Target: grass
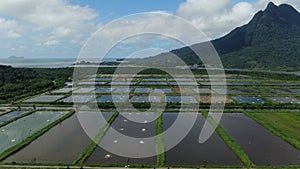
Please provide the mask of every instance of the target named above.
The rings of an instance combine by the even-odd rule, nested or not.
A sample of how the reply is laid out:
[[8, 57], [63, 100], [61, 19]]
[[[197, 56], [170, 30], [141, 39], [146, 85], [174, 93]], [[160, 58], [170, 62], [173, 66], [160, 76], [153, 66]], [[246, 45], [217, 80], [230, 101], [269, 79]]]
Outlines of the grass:
[[245, 114], [266, 128], [274, 134], [281, 138], [293, 146], [298, 149], [300, 149], [300, 114], [299, 112], [295, 113], [289, 112], [276, 112], [274, 111], [266, 113], [262, 112], [257, 112], [257, 110], [254, 114], [253, 112], [246, 111]]
[[156, 145], [155, 147], [157, 156], [156, 157], [156, 165], [159, 167], [164, 165], [165, 161], [165, 145], [164, 138], [162, 132], [163, 134], [163, 115], [161, 114], [156, 120]]
[[203, 112], [203, 116], [208, 120], [213, 127], [216, 127], [216, 131], [219, 135], [224, 141], [227, 145], [238, 157], [244, 164], [245, 166], [251, 168], [249, 167], [254, 167], [255, 165], [250, 159], [246, 153], [243, 150], [235, 141], [235, 140], [231, 138], [229, 134], [218, 124], [215, 121], [212, 117], [208, 115], [208, 112]]
[[74, 164], [77, 164], [82, 165], [84, 161], [88, 158], [97, 147], [98, 144], [105, 134], [109, 127], [119, 114], [117, 111], [116, 111], [107, 122], [105, 126], [99, 131], [95, 137], [86, 148], [85, 148], [74, 162]]
[[[3, 152], [0, 156], [0, 161], [2, 161], [8, 157], [9, 156], [15, 153], [31, 143], [33, 141], [48, 131], [53, 127], [55, 126], [64, 120], [68, 118], [75, 113], [74, 109], [67, 114], [53, 122], [37, 132], [32, 135], [28, 137], [23, 141], [16, 145], [10, 148]], [[32, 114], [34, 112], [33, 110]]]

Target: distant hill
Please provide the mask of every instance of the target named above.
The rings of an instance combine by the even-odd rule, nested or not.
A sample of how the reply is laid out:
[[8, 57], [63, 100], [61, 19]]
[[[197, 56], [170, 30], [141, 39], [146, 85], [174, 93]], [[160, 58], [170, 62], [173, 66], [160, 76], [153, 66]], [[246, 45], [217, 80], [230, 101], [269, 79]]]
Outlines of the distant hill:
[[[230, 68], [264, 69], [293, 71], [300, 70], [300, 13], [291, 6], [286, 4], [283, 4], [277, 7], [274, 3], [270, 2], [265, 10], [257, 12], [249, 23], [235, 29], [223, 37], [212, 41], [212, 43], [218, 52], [225, 68]], [[186, 63], [191, 65], [196, 64], [201, 64], [201, 62], [194, 54], [188, 46], [183, 48], [174, 50], [170, 52], [182, 58]], [[163, 53], [148, 59], [160, 64], [160, 60], [166, 60], [171, 53]], [[203, 43], [199, 43], [192, 46], [199, 48], [205, 44]]]
[[25, 59], [25, 57], [21, 56], [9, 56], [8, 59]]

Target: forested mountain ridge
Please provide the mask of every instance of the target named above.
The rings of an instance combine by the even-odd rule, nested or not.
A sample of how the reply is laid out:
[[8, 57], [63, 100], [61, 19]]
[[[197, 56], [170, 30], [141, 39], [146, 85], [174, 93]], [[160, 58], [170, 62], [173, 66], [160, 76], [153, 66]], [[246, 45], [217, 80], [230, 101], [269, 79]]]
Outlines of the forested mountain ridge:
[[[271, 2], [270, 2], [265, 10], [257, 12], [249, 23], [235, 29], [225, 36], [215, 40], [211, 41], [215, 48], [219, 54], [225, 68], [259, 69], [264, 69], [292, 71], [300, 71], [300, 13], [290, 5], [284, 4], [277, 6]], [[180, 49], [173, 50], [170, 52], [177, 55], [190, 65], [195, 64], [201, 64], [201, 61], [194, 54], [188, 46]], [[167, 58], [168, 53], [163, 53], [151, 58], [160, 60]], [[204, 43], [194, 44], [193, 47], [201, 47]]]

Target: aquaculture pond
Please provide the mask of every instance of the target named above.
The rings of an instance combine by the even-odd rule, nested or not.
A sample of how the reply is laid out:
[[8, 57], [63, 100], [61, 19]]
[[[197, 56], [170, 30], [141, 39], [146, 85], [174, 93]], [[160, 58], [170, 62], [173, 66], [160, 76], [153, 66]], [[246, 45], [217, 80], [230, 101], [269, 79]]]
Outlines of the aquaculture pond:
[[[79, 155], [91, 141], [91, 140], [82, 127], [81, 124], [93, 135], [99, 131], [106, 123], [105, 121], [99, 121], [99, 113], [93, 112], [81, 112], [73, 115], [69, 118], [65, 120], [51, 129], [46, 133], [37, 139], [21, 150], [4, 160], [4, 162], [31, 163], [57, 163], [72, 164], [76, 159]], [[113, 113], [111, 112], [105, 112], [107, 113], [102, 113], [105, 119], [109, 119]]]
[[172, 92], [171, 88], [155, 88], [153, 92], [156, 93], [163, 93], [168, 94], [172, 93]]
[[46, 103], [53, 102], [60, 99], [64, 97], [64, 95], [38, 95], [40, 96], [36, 96], [32, 98], [26, 100], [23, 102], [32, 103], [37, 102], [41, 102]]
[[13, 111], [11, 112], [10, 112], [0, 116], [0, 124], [2, 124], [13, 119], [21, 116], [29, 112], [30, 111]]
[[165, 81], [168, 79], [166, 78], [145, 78], [141, 81]]
[[139, 103], [151, 102], [149, 101], [153, 102], [160, 102], [161, 100], [161, 96], [148, 96], [150, 97], [146, 96], [133, 96], [130, 100], [130, 102]]
[[229, 82], [200, 82], [201, 85], [210, 86], [220, 86], [231, 85], [231, 83]]
[[77, 94], [90, 93], [96, 89], [94, 88], [80, 88], [78, 89], [73, 91], [73, 93]]
[[53, 111], [37, 111], [30, 115], [26, 116], [0, 128], [0, 154], [6, 150], [20, 143], [28, 137], [32, 135], [38, 131], [42, 129], [48, 125], [62, 117], [68, 113], [67, 111], [59, 111], [61, 112]]
[[133, 88], [117, 88], [112, 92], [117, 93], [130, 93], [132, 89]]
[[167, 85], [167, 82], [140, 82], [140, 85], [155, 85], [153, 86], [157, 85], [162, 86]]
[[108, 88], [97, 88], [95, 91], [95, 93], [109, 93], [113, 91], [114, 89], [115, 88], [111, 88], [107, 87]]
[[[196, 121], [193, 127], [186, 137], [176, 146], [170, 150], [166, 152], [166, 162], [165, 160], [167, 166], [190, 166], [203, 165], [226, 166], [241, 166], [242, 164], [240, 160], [237, 157], [223, 141], [218, 135], [217, 133], [213, 133], [213, 134], [206, 142], [202, 144], [198, 142], [199, 136], [205, 121], [204, 117], [198, 114]], [[177, 117], [176, 113], [163, 113], [163, 129], [166, 130], [173, 124]], [[171, 141], [172, 143], [173, 136], [168, 137], [164, 136], [166, 147]], [[184, 114], [187, 116], [192, 115], [189, 113]]]
[[290, 89], [291, 92], [296, 94], [300, 94], [300, 89]]
[[56, 90], [52, 91], [52, 93], [68, 93], [75, 89], [76, 88], [63, 88]]
[[196, 101], [195, 97], [191, 96], [166, 96], [165, 99], [166, 102], [171, 103], [181, 103], [186, 104], [197, 103], [197, 99]]
[[115, 81], [110, 83], [112, 85], [134, 85], [137, 83], [135, 82], [119, 82]]
[[95, 100], [98, 102], [101, 103], [105, 103], [120, 102], [126, 102], [128, 99], [128, 97], [124, 95], [104, 95], [99, 97]]
[[246, 86], [253, 86], [262, 85], [258, 82], [231, 82], [232, 85]]
[[265, 100], [259, 97], [252, 96], [254, 97], [248, 96], [234, 96], [232, 97], [236, 102], [241, 103], [256, 104], [264, 104], [265, 102]]
[[227, 114], [223, 114], [220, 124], [226, 131], [243, 149], [253, 162], [257, 165], [263, 165], [265, 166], [270, 165], [274, 166], [289, 165], [300, 165], [300, 151], [273, 134], [269, 131], [263, 127], [247, 116], [241, 113], [229, 113]]
[[211, 94], [212, 92], [210, 89], [206, 88], [194, 88], [193, 91], [200, 94]]
[[300, 100], [289, 97], [268, 97], [266, 98], [274, 102], [279, 103], [287, 103], [296, 104], [300, 104]]
[[218, 88], [214, 89], [215, 92], [219, 94], [243, 94], [243, 92], [239, 90], [233, 89], [235, 90], [227, 89]]
[[135, 93], [151, 93], [152, 92], [152, 88], [136, 88], [134, 92]]
[[[102, 139], [100, 145], [106, 145], [110, 147], [114, 151], [119, 151], [126, 154], [129, 153], [138, 155], [143, 152], [147, 152], [155, 154], [155, 141], [147, 141], [143, 139], [148, 137], [155, 136], [156, 121], [155, 120], [155, 113], [143, 113], [125, 112], [119, 114], [119, 115], [112, 124], [105, 135]], [[122, 164], [126, 165], [135, 164], [143, 164], [154, 165], [156, 162], [156, 157], [140, 158], [128, 158], [108, 152], [108, 151], [98, 146], [91, 155], [85, 162], [85, 164]], [[128, 136], [136, 138], [141, 138], [134, 142], [129, 142], [124, 139]], [[124, 118], [130, 116], [129, 119]], [[118, 132], [114, 132], [115, 129]], [[122, 133], [120, 135], [116, 133]], [[134, 121], [130, 120], [134, 119]]]
[[190, 86], [196, 86], [199, 84], [195, 82], [183, 81], [179, 81], [177, 82], [170, 82], [170, 85], [177, 85]]
[[74, 96], [70, 96], [64, 99], [60, 100], [61, 102], [72, 103], [72, 102], [75, 103], [85, 103], [89, 102], [95, 98], [91, 95], [72, 95]]

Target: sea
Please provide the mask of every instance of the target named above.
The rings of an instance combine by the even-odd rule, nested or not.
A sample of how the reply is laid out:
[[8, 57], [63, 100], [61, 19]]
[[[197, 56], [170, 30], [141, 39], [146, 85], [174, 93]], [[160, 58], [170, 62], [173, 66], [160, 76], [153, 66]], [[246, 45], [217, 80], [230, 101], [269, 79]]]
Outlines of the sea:
[[[75, 65], [73, 64], [79, 61], [75, 58], [23, 58], [19, 59], [4, 58], [0, 58], [0, 65], [6, 65], [11, 66], [17, 68], [55, 68], [72, 67]], [[107, 61], [105, 62], [114, 61], [118, 60], [115, 58], [104, 58], [101, 62]], [[100, 59], [92, 59], [94, 60], [88, 59], [90, 61], [96, 62], [100, 62]]]

